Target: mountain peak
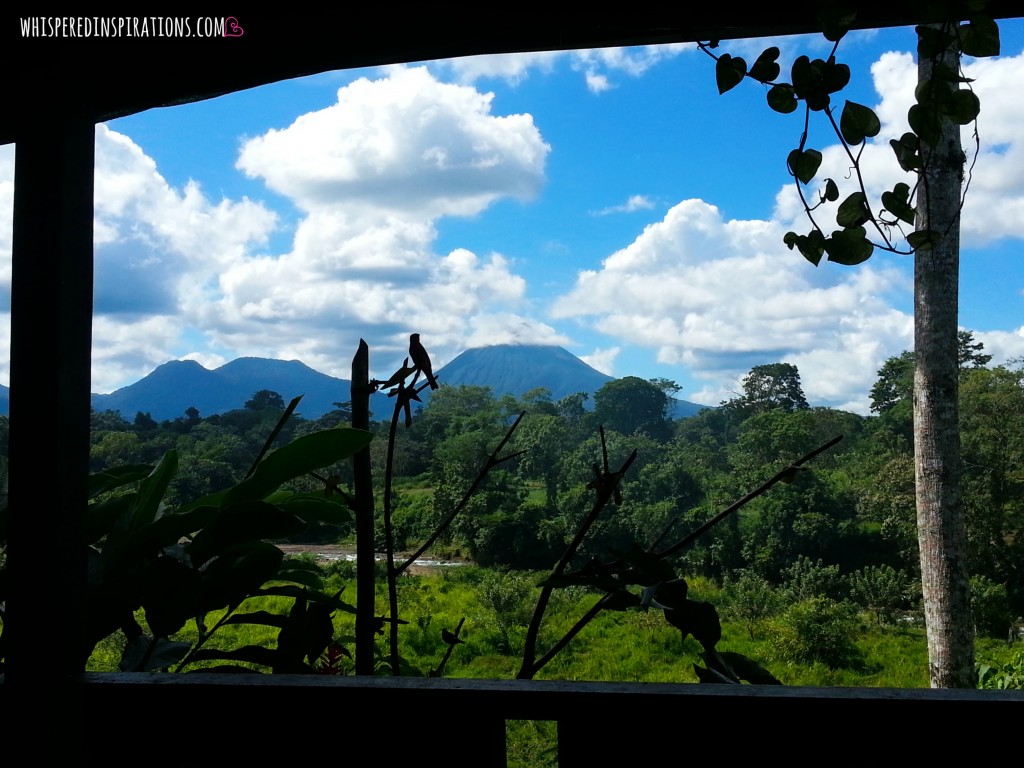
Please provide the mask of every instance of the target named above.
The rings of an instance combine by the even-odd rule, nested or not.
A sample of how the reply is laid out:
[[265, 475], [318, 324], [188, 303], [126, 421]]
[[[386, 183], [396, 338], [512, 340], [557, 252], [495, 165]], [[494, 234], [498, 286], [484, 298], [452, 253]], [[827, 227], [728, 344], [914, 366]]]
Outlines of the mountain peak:
[[[315, 371], [300, 361], [245, 357], [231, 361], [211, 371], [194, 360], [175, 360], [161, 365], [143, 379], [108, 395], [92, 395], [93, 407], [97, 410], [113, 409], [130, 419], [139, 411], [150, 413], [157, 420], [172, 419], [182, 416], [187, 408], [196, 407], [203, 417], [240, 408], [256, 392], [264, 389], [278, 392], [286, 402], [298, 395], [304, 395], [298, 410], [306, 418], [316, 418], [333, 409], [333, 403], [350, 400], [350, 382]], [[466, 350], [436, 372], [439, 383], [453, 386], [466, 385], [487, 386], [497, 398], [507, 394], [517, 398], [532, 390], [543, 388], [550, 390], [553, 402], [578, 392], [592, 394], [614, 379], [590, 366], [560, 346], [532, 344], [500, 344]], [[381, 393], [370, 406], [378, 418], [386, 418], [394, 404]], [[691, 415], [703, 407], [677, 400], [675, 416]]]
[[491, 388], [495, 396], [509, 395], [518, 396], [541, 387], [551, 390], [552, 399], [556, 401], [576, 392], [592, 393], [614, 378], [596, 370], [560, 346], [531, 344], [502, 344], [467, 349], [438, 371], [438, 382], [457, 386], [463, 384], [485, 384]]

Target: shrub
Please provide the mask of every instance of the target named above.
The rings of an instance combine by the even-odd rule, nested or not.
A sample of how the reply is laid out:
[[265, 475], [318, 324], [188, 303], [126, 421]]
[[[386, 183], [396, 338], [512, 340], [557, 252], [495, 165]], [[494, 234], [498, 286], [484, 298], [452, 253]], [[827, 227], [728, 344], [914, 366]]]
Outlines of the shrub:
[[845, 588], [838, 565], [825, 566], [820, 558], [815, 561], [800, 555], [790, 566], [782, 571], [786, 591], [790, 600], [794, 602], [816, 598], [827, 598], [831, 600], [837, 600], [845, 597]]
[[861, 658], [854, 639], [857, 628], [857, 611], [850, 603], [815, 597], [800, 601], [789, 607], [773, 624], [773, 630], [776, 636], [775, 655], [782, 660], [803, 664], [822, 663], [832, 668], [852, 666]]
[[851, 574], [848, 579], [852, 599], [859, 605], [874, 613], [878, 622], [889, 624], [894, 622], [896, 612], [911, 606], [915, 592], [914, 582], [905, 571], [895, 569], [888, 565], [868, 566]]
[[971, 595], [971, 605], [977, 634], [994, 637], [1005, 637], [1013, 619], [1006, 586], [997, 583], [985, 576], [975, 576], [970, 579]]
[[[481, 604], [493, 611], [503, 642], [502, 652], [518, 653], [522, 643], [522, 635], [532, 615], [534, 586], [530, 577], [523, 573], [494, 571], [487, 573], [476, 588], [477, 595]], [[514, 639], [519, 639], [518, 645]]]
[[744, 625], [751, 639], [755, 639], [755, 633], [758, 626], [762, 621], [777, 614], [783, 602], [783, 597], [777, 589], [761, 576], [749, 570], [739, 571], [739, 576], [727, 582], [725, 589], [727, 600], [727, 613]]

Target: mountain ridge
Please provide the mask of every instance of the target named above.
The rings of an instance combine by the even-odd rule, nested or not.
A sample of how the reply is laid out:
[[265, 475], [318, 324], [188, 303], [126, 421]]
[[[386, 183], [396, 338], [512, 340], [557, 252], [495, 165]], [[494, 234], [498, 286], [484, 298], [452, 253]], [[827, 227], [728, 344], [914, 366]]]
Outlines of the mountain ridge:
[[[299, 394], [304, 394], [297, 412], [308, 418], [316, 418], [333, 409], [335, 403], [350, 400], [350, 382], [319, 372], [298, 360], [242, 357], [211, 370], [192, 360], [173, 360], [163, 364], [138, 381], [109, 394], [92, 394], [92, 403], [95, 411], [114, 410], [131, 420], [140, 410], [158, 420], [172, 419], [182, 416], [187, 408], [195, 407], [203, 417], [239, 408], [258, 390], [266, 389], [278, 392], [287, 401]], [[596, 370], [562, 347], [553, 345], [516, 345], [506, 344], [467, 349], [435, 373], [440, 384], [454, 386], [465, 385], [488, 386], [497, 398], [507, 394], [518, 396], [540, 387], [548, 388], [554, 401], [582, 390], [590, 395], [615, 378]], [[371, 399], [371, 408], [376, 418], [383, 418], [391, 409], [393, 401], [380, 394]], [[677, 399], [673, 414], [677, 418], [690, 415], [705, 407]], [[426, 405], [430, 393], [427, 389], [420, 396]]]

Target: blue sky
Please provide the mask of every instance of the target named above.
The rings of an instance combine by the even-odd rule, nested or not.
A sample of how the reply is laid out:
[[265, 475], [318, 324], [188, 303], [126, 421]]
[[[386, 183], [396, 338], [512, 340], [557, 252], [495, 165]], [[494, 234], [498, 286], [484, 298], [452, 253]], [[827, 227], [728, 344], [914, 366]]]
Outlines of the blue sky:
[[[194, 104], [137, 114], [97, 127], [96, 254], [93, 391], [106, 392], [135, 381], [166, 360], [189, 357], [211, 368], [245, 354], [298, 360], [344, 378], [359, 337], [370, 342], [373, 372], [386, 375], [404, 358], [409, 332], [420, 332], [438, 367], [468, 347], [511, 342], [560, 344], [610, 375], [673, 378], [686, 399], [717, 405], [753, 365], [786, 360], [799, 366], [810, 402], [866, 412], [870, 387], [882, 361], [912, 345], [911, 259], [877, 252], [867, 264], [852, 268], [825, 263], [816, 269], [781, 243], [787, 229], [808, 230], [785, 170], [785, 155], [798, 143], [803, 118], [769, 111], [762, 87], [749, 80], [722, 97], [716, 92], [713, 61], [688, 44], [667, 47], [492, 56], [321, 74]], [[960, 319], [1000, 362], [1024, 355], [1024, 270], [1018, 253], [1024, 231], [1024, 160], [1021, 156], [1024, 23], [1001, 23], [1003, 57], [967, 65], [983, 107], [978, 128], [982, 145], [964, 213]], [[838, 51], [854, 75], [843, 97], [877, 108], [884, 129], [863, 163], [871, 189], [891, 188], [900, 175], [887, 140], [902, 133], [916, 78], [911, 29], [850, 34]], [[722, 44], [721, 49], [752, 61], [767, 44], [782, 47], [783, 72], [796, 54], [827, 55], [823, 39], [807, 37]], [[0, 265], [9, 287], [13, 148], [0, 146]], [[823, 121], [812, 125], [809, 145], [826, 152], [821, 175], [843, 179], [848, 172]]]

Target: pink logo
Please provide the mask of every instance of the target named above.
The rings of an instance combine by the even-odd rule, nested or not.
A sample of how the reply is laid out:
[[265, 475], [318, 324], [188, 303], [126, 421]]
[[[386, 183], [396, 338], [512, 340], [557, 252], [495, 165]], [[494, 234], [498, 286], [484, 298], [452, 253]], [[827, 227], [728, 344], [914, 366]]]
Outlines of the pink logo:
[[240, 37], [244, 35], [244, 31], [237, 21], [236, 17], [227, 17], [225, 20], [224, 37]]

